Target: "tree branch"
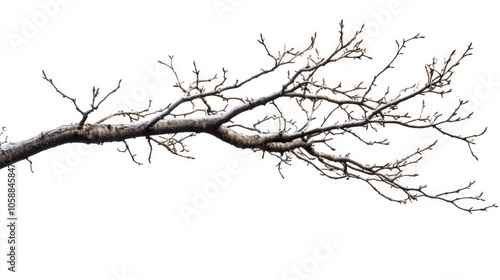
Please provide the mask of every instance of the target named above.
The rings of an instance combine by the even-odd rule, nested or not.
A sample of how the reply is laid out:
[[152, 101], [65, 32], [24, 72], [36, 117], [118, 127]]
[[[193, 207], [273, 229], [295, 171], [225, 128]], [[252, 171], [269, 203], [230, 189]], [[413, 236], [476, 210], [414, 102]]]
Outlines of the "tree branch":
[[[42, 77], [65, 99], [69, 99], [82, 117], [78, 124], [64, 125], [15, 144], [0, 140], [0, 169], [50, 148], [69, 143], [100, 144], [110, 142], [123, 142], [125, 147], [121, 152], [128, 153], [134, 163], [141, 164], [125, 140], [143, 136], [147, 141], [149, 152], [147, 159], [151, 162], [154, 143], [175, 155], [191, 159], [185, 140], [203, 132], [236, 147], [266, 153], [278, 160], [277, 169], [281, 175], [284, 166], [291, 165], [294, 160], [302, 161], [318, 171], [320, 175], [336, 180], [353, 178], [364, 182], [378, 194], [389, 201], [405, 203], [424, 198], [442, 201], [468, 212], [482, 211], [498, 206], [494, 204], [485, 204], [481, 195], [466, 195], [474, 183], [436, 194], [428, 190], [427, 185], [411, 186], [402, 179], [417, 177], [419, 174], [407, 172], [410, 167], [419, 163], [427, 151], [437, 147], [437, 141], [386, 162], [364, 162], [359, 151], [339, 153], [349, 147], [337, 146], [342, 139], [374, 149], [390, 148], [392, 136], [379, 137], [386, 128], [396, 127], [402, 131], [433, 130], [446, 137], [466, 143], [472, 156], [478, 160], [472, 149], [476, 139], [487, 131], [483, 127], [480, 132], [463, 135], [449, 130], [446, 126], [471, 119], [472, 114], [461, 115], [461, 108], [468, 102], [461, 100], [451, 113], [431, 112], [425, 102], [433, 96], [448, 97], [452, 91], [450, 86], [453, 73], [463, 60], [472, 53], [472, 44], [459, 56], [455, 50], [440, 64], [435, 58], [424, 67], [426, 79], [421, 87], [419, 81], [398, 91], [379, 85], [382, 76], [386, 75], [411, 42], [425, 38], [419, 34], [396, 43], [395, 55], [367, 82], [361, 81], [351, 86], [328, 82], [332, 65], [369, 59], [359, 37], [363, 27], [349, 37], [345, 34], [343, 22], [340, 22], [338, 44], [323, 56], [316, 47], [317, 35], [313, 35], [303, 48], [284, 47], [276, 52], [270, 49], [263, 35], [257, 40], [273, 63], [270, 67], [259, 70], [245, 79], [232, 81], [225, 68], [213, 75], [204, 75], [194, 61], [192, 82], [185, 82], [174, 66], [173, 56], [166, 62], [158, 61], [170, 70], [174, 80], [174, 87], [181, 92], [179, 98], [172, 103], [155, 108], [152, 100], [144, 109], [114, 112], [93, 123], [86, 123], [90, 114], [95, 112], [111, 95], [119, 90], [121, 82], [99, 100], [100, 88], [93, 88], [90, 109], [82, 110], [75, 99], [63, 93], [42, 70]], [[267, 75], [280, 71], [287, 74], [268, 94], [243, 96], [245, 86]], [[114, 117], [126, 117], [130, 123], [116, 124], [108, 123]], [[402, 109], [404, 103], [420, 106], [417, 112]], [[2, 128], [0, 136], [6, 131]]]

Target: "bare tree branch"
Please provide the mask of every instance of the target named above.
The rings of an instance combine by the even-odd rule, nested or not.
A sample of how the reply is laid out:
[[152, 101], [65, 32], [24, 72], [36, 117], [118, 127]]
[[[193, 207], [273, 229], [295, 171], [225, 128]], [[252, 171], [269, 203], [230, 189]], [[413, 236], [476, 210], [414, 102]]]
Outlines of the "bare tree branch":
[[97, 110], [102, 103], [112, 94], [116, 92], [120, 87], [121, 83], [121, 79], [115, 88], [107, 94], [99, 101], [96, 100], [100, 92], [98, 88], [93, 87], [92, 92], [92, 102], [90, 105], [90, 109], [84, 112], [78, 105], [75, 98], [72, 98], [65, 94], [60, 91], [54, 83], [52, 79], [48, 78], [44, 70], [42, 70], [42, 78], [50, 83], [55, 90], [64, 98], [71, 100], [75, 107], [76, 111], [82, 115], [82, 119], [79, 122], [79, 127], [82, 127], [85, 122], [90, 114]]
[[[174, 66], [174, 56], [169, 56], [167, 62], [158, 61], [170, 70], [174, 80], [174, 88], [180, 92], [180, 97], [172, 103], [153, 109], [152, 100], [144, 109], [114, 112], [93, 123], [86, 123], [89, 116], [120, 88], [121, 79], [115, 88], [102, 97], [99, 88], [93, 88], [90, 109], [83, 111], [75, 99], [63, 93], [42, 70], [42, 77], [65, 99], [69, 99], [83, 118], [75, 125], [65, 125], [42, 133], [30, 139], [14, 143], [0, 142], [0, 168], [53, 147], [68, 143], [100, 144], [107, 142], [123, 142], [125, 146], [120, 152], [128, 153], [134, 163], [141, 164], [125, 140], [144, 136], [149, 147], [148, 161], [152, 162], [153, 146], [162, 147], [172, 154], [192, 159], [185, 140], [201, 133], [209, 134], [235, 147], [257, 151], [276, 159], [278, 172], [283, 176], [283, 168], [295, 160], [302, 161], [318, 171], [320, 175], [336, 180], [352, 178], [364, 182], [378, 194], [389, 201], [405, 203], [424, 198], [442, 201], [468, 212], [484, 211], [498, 205], [485, 203], [481, 195], [467, 195], [474, 182], [445, 192], [432, 192], [426, 185], [412, 186], [405, 179], [417, 177], [417, 173], [409, 173], [410, 167], [419, 163], [427, 151], [438, 147], [437, 141], [386, 162], [375, 159], [370, 163], [363, 159], [357, 150], [341, 153], [346, 147], [338, 147], [339, 140], [344, 139], [371, 149], [380, 149], [391, 146], [391, 136], [382, 133], [386, 129], [397, 128], [401, 131], [433, 130], [445, 137], [465, 143], [474, 159], [478, 159], [471, 148], [477, 138], [486, 132], [486, 127], [475, 133], [463, 134], [449, 129], [449, 125], [463, 122], [472, 118], [472, 113], [462, 115], [462, 108], [468, 102], [460, 99], [451, 112], [432, 111], [426, 104], [433, 96], [446, 97], [451, 96], [451, 78], [463, 59], [472, 54], [472, 44], [461, 53], [454, 51], [441, 63], [435, 58], [424, 67], [425, 81], [413, 83], [398, 90], [380, 86], [381, 81], [395, 65], [410, 43], [425, 38], [419, 34], [396, 43], [395, 55], [367, 81], [358, 81], [352, 87], [330, 82], [330, 70], [336, 64], [373, 59], [365, 53], [360, 37], [363, 27], [347, 37], [342, 21], [339, 30], [338, 44], [324, 56], [316, 46], [317, 36], [313, 35], [306, 47], [296, 48], [284, 46], [280, 51], [272, 51], [262, 34], [257, 41], [271, 62], [271, 66], [257, 71], [245, 79], [232, 81], [225, 67], [218, 73], [206, 76], [194, 61], [191, 82], [186, 82]], [[282, 81], [266, 94], [243, 96], [240, 90], [249, 84], [272, 73], [285, 73]], [[129, 123], [111, 124], [110, 119], [125, 117]], [[418, 110], [404, 110], [406, 104], [413, 104]], [[0, 136], [6, 131], [2, 128]]]

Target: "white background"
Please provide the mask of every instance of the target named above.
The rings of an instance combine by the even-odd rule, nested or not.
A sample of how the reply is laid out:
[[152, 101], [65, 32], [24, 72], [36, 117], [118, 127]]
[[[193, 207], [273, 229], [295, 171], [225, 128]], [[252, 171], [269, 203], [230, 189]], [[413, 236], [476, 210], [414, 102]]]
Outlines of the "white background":
[[[407, 205], [398, 205], [385, 200], [361, 183], [350, 181], [329, 181], [298, 161], [284, 170], [285, 180], [279, 176], [273, 159], [241, 152], [208, 136], [201, 135], [188, 143], [194, 160], [180, 159], [160, 149], [155, 150], [152, 164], [135, 165], [127, 155], [115, 151], [124, 145], [117, 143], [100, 146], [70, 145], [55, 148], [32, 157], [34, 175], [26, 161], [18, 163], [19, 190], [18, 273], [6, 272], [5, 261], [1, 262], [1, 279], [307, 279], [437, 279], [441, 280], [500, 279], [499, 209], [472, 215], [440, 202], [423, 200]], [[285, 42], [294, 46], [305, 46], [313, 33], [318, 32], [320, 45], [326, 53], [337, 37], [339, 21], [344, 18], [347, 32], [352, 32], [363, 23], [367, 24], [366, 48], [377, 66], [390, 59], [395, 49], [394, 40], [410, 37], [419, 32], [428, 37], [407, 47], [404, 58], [389, 75], [395, 84], [421, 81], [425, 64], [435, 56], [442, 58], [455, 48], [462, 52], [470, 41], [475, 45], [474, 54], [459, 67], [453, 81], [456, 96], [428, 106], [448, 108], [459, 98], [470, 99], [475, 118], [459, 128], [469, 132], [488, 126], [488, 131], [474, 148], [480, 160], [476, 163], [463, 144], [447, 139], [415, 169], [430, 186], [439, 189], [458, 187], [476, 178], [475, 192], [484, 191], [488, 202], [500, 202], [497, 172], [499, 126], [496, 111], [499, 105], [500, 75], [498, 68], [497, 11], [492, 1], [474, 5], [449, 1], [267, 1], [231, 1], [227, 0], [185, 1], [169, 4], [165, 1], [2, 1], [1, 5], [0, 102], [0, 125], [6, 125], [10, 141], [26, 139], [48, 129], [78, 121], [79, 117], [68, 100], [64, 100], [40, 77], [43, 68], [65, 93], [88, 103], [92, 86], [99, 86], [103, 92], [113, 89], [119, 79], [123, 79], [122, 89], [102, 113], [131, 104], [140, 109], [150, 99], [175, 98], [179, 93], [172, 88], [173, 80], [157, 62], [174, 53], [179, 70], [188, 76], [193, 59], [207, 75], [225, 66], [235, 78], [254, 73], [269, 63], [256, 41], [261, 32], [277, 51]], [[197, 193], [210, 183], [225, 185], [188, 224], [179, 210], [180, 205], [192, 205]], [[423, 130], [416, 138], [403, 141], [392, 150], [396, 157], [434, 138], [432, 133]], [[325, 258], [314, 259], [321, 245], [319, 240], [329, 240], [336, 245]], [[146, 161], [148, 150], [146, 141], [137, 141], [133, 144], [140, 161]], [[155, 85], [140, 95], [138, 89], [156, 71]], [[3, 225], [0, 230], [2, 256], [5, 256], [7, 230]], [[301, 277], [288, 273], [295, 265], [309, 271]], [[2, 182], [1, 213], [4, 222], [6, 191]], [[222, 178], [235, 167], [226, 182], [218, 182], [210, 173]], [[2, 170], [0, 179], [6, 182], [6, 171]], [[280, 88], [281, 81], [267, 88]]]

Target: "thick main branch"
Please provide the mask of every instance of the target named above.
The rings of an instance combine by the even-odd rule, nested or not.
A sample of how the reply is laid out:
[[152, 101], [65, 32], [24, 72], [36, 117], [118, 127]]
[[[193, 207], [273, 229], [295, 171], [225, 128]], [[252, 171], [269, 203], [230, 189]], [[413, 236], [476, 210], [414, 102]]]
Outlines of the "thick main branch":
[[180, 133], [199, 132], [208, 131], [214, 128], [218, 122], [218, 118], [213, 117], [204, 119], [176, 119], [160, 121], [150, 128], [147, 127], [147, 122], [139, 122], [127, 124], [85, 124], [82, 128], [78, 124], [70, 125], [64, 125], [52, 130], [43, 132], [36, 136], [26, 140], [13, 143], [9, 143], [1, 147], [0, 152], [0, 169], [48, 149], [56, 147], [64, 144], [75, 143], [98, 144], [109, 142], [118, 142], [133, 138]]

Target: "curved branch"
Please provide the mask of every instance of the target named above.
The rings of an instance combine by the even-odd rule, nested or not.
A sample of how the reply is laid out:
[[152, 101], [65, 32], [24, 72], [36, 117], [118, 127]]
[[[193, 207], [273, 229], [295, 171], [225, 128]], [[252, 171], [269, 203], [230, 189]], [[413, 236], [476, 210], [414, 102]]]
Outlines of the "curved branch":
[[[395, 55], [373, 77], [369, 82], [361, 81], [350, 87], [346, 87], [339, 83], [333, 86], [327, 82], [329, 67], [340, 61], [356, 61], [370, 58], [361, 46], [362, 40], [358, 38], [362, 28], [347, 38], [341, 21], [338, 44], [323, 57], [316, 48], [317, 34], [312, 35], [309, 43], [302, 48], [287, 48], [274, 53], [261, 35], [257, 42], [264, 48], [266, 56], [272, 60], [272, 66], [260, 70], [244, 79], [231, 82], [227, 70], [223, 68], [221, 73], [203, 77], [197, 64], [193, 61], [193, 81], [186, 83], [174, 67], [173, 56], [169, 56], [169, 62], [158, 62], [170, 69], [174, 80], [174, 86], [182, 94], [175, 102], [155, 108], [151, 100], [146, 109], [114, 112], [90, 124], [88, 118], [112, 95], [120, 88], [121, 82], [98, 102], [99, 88], [93, 87], [91, 108], [85, 111], [81, 109], [75, 99], [61, 92], [51, 79], [43, 72], [42, 78], [50, 83], [56, 93], [71, 101], [82, 118], [77, 124], [65, 125], [42, 133], [29, 139], [14, 143], [0, 140], [0, 169], [48, 149], [70, 143], [100, 144], [110, 142], [124, 142], [125, 148], [119, 151], [128, 153], [134, 163], [140, 164], [127, 142], [130, 138], [145, 137], [149, 147], [148, 162], [152, 161], [153, 143], [178, 156], [190, 158], [185, 140], [200, 133], [205, 133], [238, 148], [260, 151], [278, 160], [277, 169], [283, 177], [282, 167], [290, 164], [294, 159], [304, 162], [318, 171], [321, 175], [335, 180], [352, 178], [363, 181], [381, 196], [390, 201], [405, 203], [422, 198], [443, 201], [467, 212], [482, 211], [498, 206], [494, 204], [484, 205], [482, 195], [469, 195], [464, 193], [474, 184], [433, 195], [425, 186], [411, 186], [402, 179], [419, 176], [408, 171], [409, 167], [419, 162], [428, 150], [435, 148], [437, 141], [386, 162], [367, 163], [359, 159], [359, 155], [340, 154], [336, 141], [347, 138], [354, 144], [379, 148], [390, 147], [390, 137], [380, 138], [378, 133], [390, 126], [397, 126], [402, 130], [434, 130], [446, 137], [467, 143], [470, 153], [477, 159], [471, 148], [476, 138], [487, 132], [485, 127], [481, 132], [464, 135], [449, 131], [445, 125], [469, 120], [473, 114], [460, 115], [460, 108], [468, 102], [460, 100], [458, 106], [448, 115], [438, 112], [428, 112], [425, 102], [431, 95], [448, 96], [451, 91], [451, 79], [455, 70], [465, 57], [471, 55], [472, 44], [459, 57], [454, 50], [440, 66], [436, 59], [425, 65], [426, 82], [418, 88], [419, 81], [398, 91], [391, 90], [389, 86], [382, 88], [378, 85], [382, 76], [387, 74], [410, 42], [422, 38], [419, 34], [396, 43]], [[243, 87], [277, 70], [286, 72], [285, 79], [266, 94], [244, 95]], [[400, 105], [412, 103], [421, 104], [418, 113], [402, 110]], [[130, 123], [116, 124], [106, 123], [117, 117], [126, 117]], [[481, 205], [468, 207], [464, 205], [473, 202]], [[5, 128], [1, 128], [0, 137], [5, 133]]]

